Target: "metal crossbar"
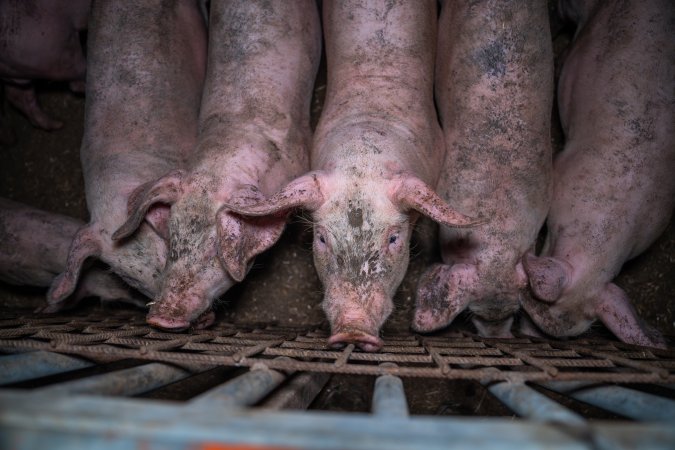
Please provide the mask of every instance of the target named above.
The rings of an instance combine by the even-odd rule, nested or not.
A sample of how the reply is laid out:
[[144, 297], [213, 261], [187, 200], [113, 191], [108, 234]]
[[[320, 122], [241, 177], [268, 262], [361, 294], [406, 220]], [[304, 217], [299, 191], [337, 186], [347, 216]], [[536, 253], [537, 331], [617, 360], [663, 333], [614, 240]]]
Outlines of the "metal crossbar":
[[131, 311], [108, 311], [79, 316], [20, 316], [0, 321], [0, 348], [6, 352], [40, 350], [77, 355], [100, 361], [110, 361], [130, 358], [170, 363], [182, 366], [211, 365], [250, 367], [261, 364], [276, 370], [352, 374], [475, 380], [482, 382], [505, 381], [518, 382], [574, 381], [621, 383], [675, 383], [675, 351], [646, 348], [605, 340], [579, 339], [572, 342], [563, 342], [532, 338], [506, 339], [489, 339], [467, 334], [460, 337], [435, 336], [431, 337], [413, 334], [384, 336], [384, 346], [379, 353], [364, 353], [350, 345], [340, 350], [327, 348], [325, 330], [273, 326], [243, 327], [223, 322], [212, 329], [192, 331], [189, 335], [160, 332], [147, 326], [141, 314]]

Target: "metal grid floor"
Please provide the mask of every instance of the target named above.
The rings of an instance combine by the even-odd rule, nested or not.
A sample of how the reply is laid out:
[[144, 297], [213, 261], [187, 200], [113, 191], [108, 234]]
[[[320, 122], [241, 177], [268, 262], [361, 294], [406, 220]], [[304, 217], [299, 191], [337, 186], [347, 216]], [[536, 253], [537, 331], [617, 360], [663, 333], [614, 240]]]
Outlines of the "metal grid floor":
[[[244, 327], [222, 323], [210, 329], [181, 334], [165, 333], [146, 326], [142, 312], [109, 310], [77, 315], [41, 316], [5, 316], [0, 325], [0, 382], [7, 387], [0, 390], [0, 448], [69, 448], [86, 442], [87, 448], [132, 448], [147, 444], [148, 448], [224, 448], [236, 444], [312, 448], [442, 448], [471, 446], [478, 448], [675, 448], [675, 402], [672, 395], [658, 395], [631, 388], [631, 383], [656, 386], [656, 392], [675, 391], [675, 351], [644, 348], [605, 340], [550, 341], [536, 338], [486, 339], [471, 335], [434, 337], [411, 334], [385, 336], [381, 353], [362, 353], [351, 345], [339, 350], [327, 348], [325, 330], [268, 326]], [[410, 415], [401, 378], [427, 378], [477, 381], [520, 419], [472, 417], [448, 418]], [[307, 408], [326, 384], [331, 374], [357, 374], [374, 376], [371, 414], [288, 411]], [[192, 377], [217, 367], [239, 368], [240, 374], [184, 402], [130, 398]], [[33, 389], [20, 388], [20, 382], [69, 373], [101, 363], [143, 359], [129, 368], [48, 383]], [[595, 406], [626, 418], [618, 421], [589, 421], [541, 392], [552, 392]]]

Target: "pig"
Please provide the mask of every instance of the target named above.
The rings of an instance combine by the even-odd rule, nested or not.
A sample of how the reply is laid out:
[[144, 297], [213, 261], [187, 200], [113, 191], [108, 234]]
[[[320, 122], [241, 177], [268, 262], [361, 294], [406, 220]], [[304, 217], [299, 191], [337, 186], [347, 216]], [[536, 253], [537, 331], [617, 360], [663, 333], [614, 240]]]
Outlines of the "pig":
[[447, 152], [437, 189], [441, 197], [463, 211], [479, 211], [491, 220], [471, 229], [440, 228], [439, 239], [443, 263], [432, 266], [419, 280], [412, 328], [419, 332], [430, 332], [447, 326], [463, 310], [468, 308], [473, 323], [480, 335], [494, 337], [512, 337], [511, 326], [528, 282], [520, 258], [532, 249], [549, 207], [552, 163], [550, 128], [553, 94], [553, 58], [546, 3], [538, 0], [517, 3], [487, 0], [483, 1], [447, 1], [443, 4], [439, 24], [439, 39], [436, 69], [436, 96]]
[[38, 103], [34, 86], [31, 80], [40, 79], [59, 81], [69, 81], [71, 89], [77, 92], [83, 92], [86, 67], [85, 57], [79, 35], [87, 28], [91, 0], [0, 0], [0, 77], [5, 83], [5, 95], [8, 101], [26, 116], [33, 126], [47, 130], [54, 130], [63, 127], [62, 122], [52, 118], [43, 111]]
[[378, 351], [382, 345], [379, 330], [393, 309], [392, 298], [406, 271], [409, 258], [409, 242], [414, 223], [420, 213], [449, 226], [472, 226], [476, 219], [456, 212], [434, 192], [444, 152], [444, 145], [433, 102], [433, 69], [436, 41], [436, 1], [354, 1], [327, 1], [323, 3], [323, 19], [328, 71], [326, 101], [313, 139], [310, 172], [292, 181], [267, 200], [248, 203], [232, 201], [225, 205], [237, 214], [251, 217], [272, 218], [296, 208], [303, 208], [311, 213], [314, 233], [313, 248], [314, 264], [325, 289], [323, 307], [332, 328], [327, 344], [337, 348], [351, 343], [365, 351]]
[[286, 214], [279, 214], [259, 219], [238, 216], [223, 206], [230, 202], [246, 204], [259, 201], [272, 194], [292, 179], [308, 171], [310, 133], [309, 116], [312, 88], [320, 60], [321, 34], [317, 8], [314, 1], [274, 2], [242, 0], [211, 2], [207, 72], [200, 113], [198, 146], [185, 170], [172, 172], [138, 188], [130, 198], [128, 221], [113, 234], [113, 239], [120, 240], [139, 233], [138, 226], [158, 205], [169, 204], [171, 209], [168, 227], [169, 253], [161, 288], [147, 316], [147, 322], [156, 327], [171, 331], [183, 331], [196, 321], [198, 326], [208, 326], [200, 317], [212, 307], [214, 300], [246, 276], [255, 256], [274, 244], [285, 228]]
[[168, 171], [181, 169], [196, 146], [199, 107], [206, 62], [206, 26], [195, 1], [168, 2], [156, 0], [139, 2], [97, 2], [93, 4], [88, 42], [88, 75], [85, 106], [85, 128], [81, 150], [87, 204], [90, 214], [90, 222], [78, 231], [71, 246], [65, 271], [55, 280], [48, 294], [48, 304], [53, 305], [64, 301], [75, 289], [83, 264], [87, 258], [99, 258], [128, 284], [151, 299], [158, 293], [163, 270], [166, 263], [169, 207], [163, 204], [155, 206], [133, 238], [113, 241], [112, 234], [126, 221], [128, 201], [138, 187]]
[[[55, 277], [65, 269], [70, 243], [82, 224], [79, 220], [69, 217], [44, 211], [0, 197], [0, 241], [4, 242], [0, 249], [0, 280], [11, 284], [44, 287], [49, 287]], [[103, 301], [119, 301], [129, 303], [139, 307], [145, 306], [145, 299], [122, 282], [120, 278], [101, 267], [91, 267], [85, 271], [77, 287], [67, 301], [57, 306], [75, 306], [81, 299], [89, 297], [98, 297]], [[48, 309], [43, 312], [56, 312], [56, 309]]]
[[522, 306], [540, 329], [550, 335], [558, 337], [579, 335], [598, 319], [623, 342], [648, 346], [664, 347], [662, 336], [639, 319], [624, 291], [612, 281], [620, 271], [623, 263], [644, 251], [667, 226], [675, 203], [675, 72], [675, 43], [672, 32], [675, 21], [675, 5], [669, 0], [614, 2], [590, 1], [561, 1], [560, 10], [578, 25], [574, 40], [562, 68], [558, 90], [559, 111], [566, 140], [564, 150], [555, 158], [553, 173], [553, 195], [547, 222], [548, 233], [540, 256], [527, 253], [522, 260], [528, 276], [532, 295], [523, 297]]

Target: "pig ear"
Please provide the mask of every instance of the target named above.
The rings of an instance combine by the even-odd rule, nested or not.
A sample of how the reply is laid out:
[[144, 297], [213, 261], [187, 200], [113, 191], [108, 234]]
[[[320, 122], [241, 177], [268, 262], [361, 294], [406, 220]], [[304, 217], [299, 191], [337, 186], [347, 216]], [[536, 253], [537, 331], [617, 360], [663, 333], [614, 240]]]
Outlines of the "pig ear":
[[403, 175], [393, 179], [389, 197], [392, 202], [400, 208], [405, 209], [413, 209], [429, 217], [435, 221], [450, 227], [460, 228], [474, 226], [485, 222], [485, 220], [474, 218], [461, 214], [450, 207], [444, 200], [439, 197], [431, 187], [415, 176], [409, 175]]
[[528, 278], [530, 287], [533, 294], [537, 299], [551, 304], [560, 298], [571, 274], [573, 268], [567, 262], [561, 259], [550, 257], [537, 257], [530, 253], [526, 253], [522, 259], [523, 267]]
[[267, 199], [262, 198], [256, 202], [254, 197], [234, 197], [224, 204], [225, 207], [235, 213], [243, 216], [265, 216], [270, 215], [285, 214], [296, 208], [302, 208], [311, 211], [318, 209], [323, 203], [324, 199], [320, 185], [320, 179], [323, 175], [319, 172], [313, 172], [295, 179], [271, 197]]
[[659, 332], [646, 324], [639, 318], [628, 297], [622, 289], [613, 283], [608, 283], [604, 290], [600, 293], [595, 306], [595, 312], [597, 316], [612, 333], [622, 341], [627, 343], [653, 347], [666, 348], [665, 341]]
[[[226, 270], [235, 281], [241, 282], [244, 278], [254, 257], [271, 247], [280, 237], [286, 224], [287, 210], [261, 217], [243, 217], [229, 211], [224, 207], [217, 212], [218, 252], [220, 260]], [[240, 205], [257, 205], [265, 201], [264, 197], [255, 186], [249, 186], [235, 193], [228, 202]]]
[[139, 186], [133, 191], [128, 200], [128, 220], [112, 234], [112, 240], [119, 240], [127, 237], [134, 233], [144, 219], [148, 220], [152, 227], [163, 237], [168, 237], [168, 218], [169, 212], [167, 207], [157, 205], [158, 203], [165, 204], [173, 204], [180, 197], [182, 190], [183, 171], [175, 170], [153, 182], [149, 182]]
[[96, 232], [92, 226], [85, 226], [77, 232], [71, 244], [67, 261], [65, 271], [54, 280], [47, 294], [47, 300], [48, 304], [53, 304], [62, 302], [75, 291], [82, 268], [86, 259], [90, 257], [99, 257], [101, 254], [101, 246], [98, 232]]
[[430, 332], [443, 328], [451, 323], [458, 314], [463, 311], [474, 297], [473, 289], [476, 285], [477, 277], [475, 266], [466, 264], [456, 264], [451, 266], [442, 264], [436, 264], [426, 271], [419, 281], [416, 294], [416, 302], [415, 313], [412, 328], [419, 332]]

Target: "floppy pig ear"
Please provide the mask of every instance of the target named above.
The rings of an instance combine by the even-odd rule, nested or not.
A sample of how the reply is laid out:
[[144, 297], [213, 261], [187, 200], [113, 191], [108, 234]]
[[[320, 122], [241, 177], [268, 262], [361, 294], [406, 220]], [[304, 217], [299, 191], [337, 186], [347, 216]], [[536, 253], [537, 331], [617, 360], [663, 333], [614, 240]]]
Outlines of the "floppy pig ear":
[[320, 173], [314, 172], [302, 176], [292, 181], [282, 189], [268, 199], [263, 198], [261, 194], [251, 191], [251, 195], [247, 196], [235, 196], [225, 203], [224, 207], [242, 216], [264, 216], [280, 214], [285, 214], [296, 208], [301, 208], [312, 211], [317, 209], [324, 203], [324, 198], [321, 192], [319, 181]]
[[573, 268], [564, 260], [552, 257], [538, 257], [530, 253], [526, 253], [522, 259], [523, 266], [527, 275], [530, 287], [533, 294], [537, 299], [549, 303], [553, 303], [561, 296]]
[[182, 180], [184, 175], [183, 171], [177, 170], [169, 173], [158, 180], [141, 185], [133, 191], [128, 200], [128, 220], [112, 234], [112, 240], [119, 240], [127, 237], [134, 233], [144, 219], [148, 220], [153, 228], [163, 237], [168, 237], [168, 211], [163, 207], [157, 207], [157, 203], [171, 204], [177, 201], [182, 191]]
[[77, 232], [71, 244], [67, 261], [65, 271], [54, 280], [47, 294], [47, 302], [50, 305], [62, 302], [75, 291], [83, 265], [86, 259], [90, 257], [99, 257], [101, 253], [101, 246], [98, 232], [94, 231], [94, 227], [89, 226], [85, 226]]
[[474, 226], [485, 222], [485, 220], [473, 218], [462, 214], [454, 210], [441, 198], [437, 195], [433, 189], [417, 177], [410, 175], [405, 175], [393, 178], [393, 184], [389, 196], [391, 201], [396, 205], [403, 209], [413, 209], [429, 217], [435, 221], [450, 227], [461, 228]]
[[608, 283], [597, 299], [595, 307], [595, 312], [597, 316], [614, 335], [618, 337], [621, 341], [632, 344], [654, 347], [666, 348], [665, 341], [658, 331], [650, 327], [639, 318], [628, 297], [623, 290], [613, 283]]
[[443, 264], [436, 264], [427, 270], [420, 279], [417, 286], [415, 311], [412, 328], [419, 332], [431, 332], [445, 327], [450, 324], [459, 313], [464, 310], [473, 298], [473, 289], [476, 285], [477, 277], [475, 266], [464, 264], [447, 265]]
[[[256, 256], [270, 247], [278, 240], [284, 230], [287, 214], [273, 214], [261, 217], [243, 217], [229, 211], [224, 207], [217, 212], [218, 248], [218, 253], [221, 263], [235, 281], [242, 282], [248, 270], [250, 261]], [[230, 202], [235, 202], [240, 205], [249, 204], [258, 204], [265, 201], [264, 196], [252, 185], [231, 196]]]

